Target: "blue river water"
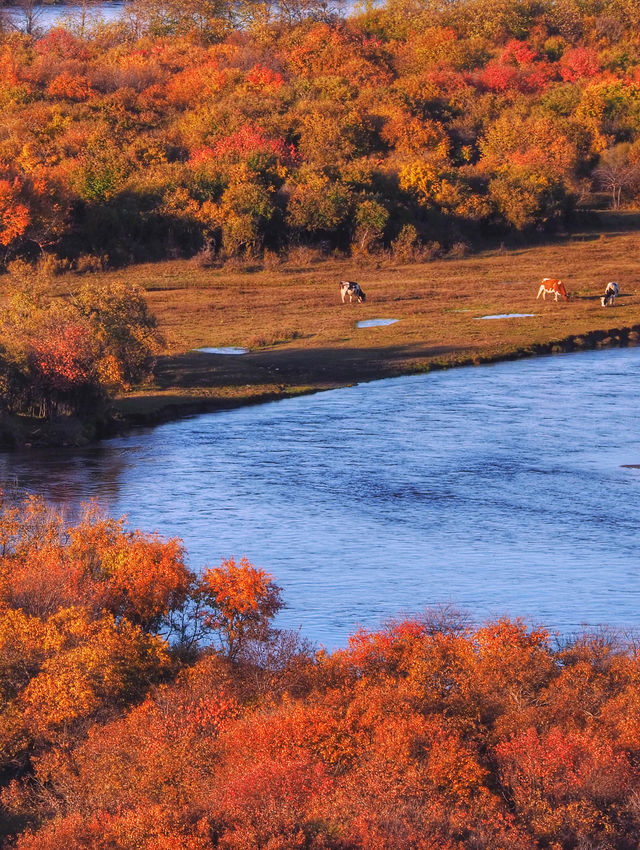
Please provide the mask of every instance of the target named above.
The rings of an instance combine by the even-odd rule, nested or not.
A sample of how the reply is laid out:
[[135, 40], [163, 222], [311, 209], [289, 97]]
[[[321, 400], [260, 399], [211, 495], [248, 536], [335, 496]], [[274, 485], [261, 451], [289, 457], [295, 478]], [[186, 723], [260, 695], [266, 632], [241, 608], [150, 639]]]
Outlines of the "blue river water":
[[[81, 21], [89, 27], [98, 22], [110, 24], [125, 20], [130, 15], [135, 19], [136, 11], [132, 4], [117, 0], [103, 2], [90, 0], [85, 5], [69, 3], [64, 5], [40, 4], [33, 6], [27, 15], [18, 5], [5, 8], [1, 10], [5, 20], [16, 30], [27, 31], [29, 18], [35, 35], [40, 36], [52, 28], [59, 26], [78, 27]], [[327, 6], [327, 11], [334, 11], [346, 15], [356, 12], [362, 4], [357, 0], [333, 0]]]
[[448, 602], [468, 612], [475, 622], [507, 614], [567, 634], [599, 623], [630, 630], [640, 628], [640, 347], [546, 357], [381, 381], [299, 398], [190, 418], [112, 439], [89, 449], [55, 451], [29, 450], [0, 456], [0, 480], [9, 487], [40, 494], [71, 511], [95, 496], [110, 515], [127, 515], [131, 526], [183, 539], [193, 569], [243, 555], [270, 572], [282, 587], [287, 606], [278, 621], [333, 649], [359, 626], [376, 627], [386, 619]]
[[[122, 2], [90, 3], [84, 8], [80, 5], [35, 5], [30, 11], [34, 33], [39, 36], [52, 28], [58, 26], [76, 25], [84, 17], [85, 23], [90, 25], [99, 21], [106, 23], [115, 23], [125, 16], [126, 6]], [[25, 31], [29, 17], [18, 5], [13, 7], [5, 7], [2, 11], [4, 17], [12, 27], [18, 30]]]

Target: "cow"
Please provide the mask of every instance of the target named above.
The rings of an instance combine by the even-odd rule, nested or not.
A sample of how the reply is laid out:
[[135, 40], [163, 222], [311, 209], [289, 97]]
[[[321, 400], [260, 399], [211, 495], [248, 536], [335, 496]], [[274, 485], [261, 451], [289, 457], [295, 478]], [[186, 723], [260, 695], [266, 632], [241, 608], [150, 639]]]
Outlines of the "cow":
[[562, 281], [558, 279], [543, 278], [537, 296], [538, 299], [542, 294], [544, 301], [547, 294], [554, 295], [556, 303], [558, 300], [558, 296], [561, 295], [565, 300], [569, 299], [566, 289]]
[[619, 295], [619, 286], [617, 282], [611, 281], [607, 284], [604, 295], [601, 298], [601, 306], [605, 307], [610, 305], [614, 307], [616, 295]]
[[340, 288], [342, 303], [344, 303], [347, 296], [349, 297], [349, 302], [351, 302], [355, 299], [358, 303], [362, 303], [367, 299], [365, 294], [357, 282], [349, 281], [340, 281]]

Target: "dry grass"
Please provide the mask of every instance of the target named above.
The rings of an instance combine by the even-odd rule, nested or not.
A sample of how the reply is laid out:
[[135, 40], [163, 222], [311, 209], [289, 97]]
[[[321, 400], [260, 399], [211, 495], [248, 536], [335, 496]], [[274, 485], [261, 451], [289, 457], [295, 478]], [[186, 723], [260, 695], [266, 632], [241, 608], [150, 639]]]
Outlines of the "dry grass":
[[[159, 361], [155, 384], [121, 399], [120, 408], [126, 416], [174, 415], [176, 405], [226, 406], [418, 371], [549, 351], [596, 345], [595, 333], [640, 326], [640, 273], [636, 216], [608, 220], [614, 227], [605, 233], [584, 233], [562, 242], [517, 250], [500, 250], [462, 259], [444, 259], [417, 265], [370, 264], [359, 267], [345, 260], [327, 260], [299, 266], [295, 257], [280, 267], [264, 270], [203, 269], [187, 261], [145, 265], [101, 276], [129, 280], [144, 287], [167, 343], [166, 354]], [[543, 276], [562, 277], [572, 297], [569, 303], [535, 300], [539, 282]], [[368, 297], [363, 305], [340, 303], [338, 281], [357, 278]], [[245, 346], [253, 349], [248, 355], [232, 357], [194, 353], [193, 349], [206, 346]], [[602, 309], [599, 299], [608, 280], [620, 281], [621, 294], [614, 308]], [[369, 318], [394, 318], [400, 321], [387, 327], [356, 329], [356, 321]], [[478, 321], [479, 316], [508, 313], [536, 313], [533, 318]], [[70, 275], [57, 285], [72, 286]]]

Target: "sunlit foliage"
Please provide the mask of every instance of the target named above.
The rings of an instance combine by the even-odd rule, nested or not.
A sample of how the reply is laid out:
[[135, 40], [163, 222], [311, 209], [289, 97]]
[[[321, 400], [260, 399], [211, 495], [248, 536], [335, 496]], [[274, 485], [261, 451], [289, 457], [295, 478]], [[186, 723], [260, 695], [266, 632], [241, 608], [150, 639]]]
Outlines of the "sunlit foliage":
[[638, 20], [636, 6], [617, 0], [595, 4], [466, 0], [442, 5], [394, 0], [345, 19], [324, 4], [299, 0], [277, 5], [202, 0], [185, 3], [137, 0], [120, 25], [52, 29], [40, 38], [0, 33], [0, 105], [4, 113], [0, 147], [0, 263], [50, 249], [73, 261], [87, 252], [117, 264], [207, 249], [222, 256], [280, 251], [304, 241], [370, 253], [389, 247], [408, 223], [424, 243], [436, 239], [446, 247], [462, 239], [481, 240], [486, 234], [554, 228], [570, 217], [577, 197], [588, 187], [610, 191], [613, 204], [634, 203], [639, 187], [634, 172], [625, 171], [622, 191], [610, 168], [621, 145], [635, 146], [640, 132]]
[[475, 627], [460, 613], [446, 608], [353, 634], [346, 647], [330, 654], [275, 626], [274, 618], [283, 601], [272, 577], [243, 559], [229, 559], [197, 576], [185, 566], [181, 542], [129, 530], [124, 520], [106, 518], [94, 504], [71, 523], [34, 496], [21, 503], [4, 502], [0, 511], [0, 761], [5, 837], [13, 836], [17, 850], [66, 847], [75, 850], [186, 848], [201, 850], [268, 848], [319, 850], [489, 849], [570, 850], [580, 847], [632, 850], [639, 842], [640, 662], [636, 646], [602, 630], [561, 642], [545, 631], [506, 618]]
[[73, 297], [53, 299], [44, 294], [47, 278], [44, 264], [36, 271], [23, 261], [14, 261], [9, 267], [12, 288], [0, 324], [0, 353], [2, 368], [2, 407], [9, 412], [50, 418], [59, 414], [98, 415], [104, 412], [109, 395], [149, 376], [159, 344], [154, 318], [149, 313], [141, 292], [122, 283], [96, 287], [85, 283]]

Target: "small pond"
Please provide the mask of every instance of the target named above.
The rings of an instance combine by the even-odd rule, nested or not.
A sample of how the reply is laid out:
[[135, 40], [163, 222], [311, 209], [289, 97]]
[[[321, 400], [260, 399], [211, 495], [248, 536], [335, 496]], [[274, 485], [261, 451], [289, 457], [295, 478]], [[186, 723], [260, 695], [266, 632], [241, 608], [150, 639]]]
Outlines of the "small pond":
[[479, 317], [475, 317], [479, 320], [494, 319], [504, 319], [517, 318], [532, 317], [536, 315], [533, 313], [512, 313], [508, 314], [501, 314], [487, 315]]
[[202, 347], [194, 350], [206, 354], [229, 355], [242, 355], [248, 353], [249, 349], [247, 348], [226, 346], [228, 347]]
[[356, 324], [356, 328], [367, 328], [392, 325], [400, 320], [396, 319], [390, 319], [379, 318], [375, 319], [371, 319], [358, 321]]

